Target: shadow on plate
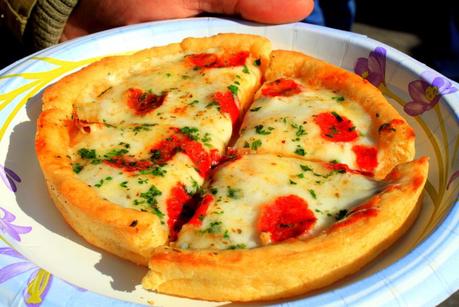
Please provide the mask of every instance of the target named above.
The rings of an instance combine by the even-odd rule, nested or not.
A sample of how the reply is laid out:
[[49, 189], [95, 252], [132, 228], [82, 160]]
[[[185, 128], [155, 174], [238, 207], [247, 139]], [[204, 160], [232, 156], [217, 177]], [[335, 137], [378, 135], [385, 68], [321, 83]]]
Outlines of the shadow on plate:
[[[147, 269], [123, 260], [87, 243], [83, 238], [76, 234], [69, 225], [67, 225], [60, 213], [54, 205], [47, 192], [47, 188], [36, 156], [34, 147], [36, 127], [36, 121], [41, 111], [41, 100], [44, 89], [42, 91], [30, 99], [26, 105], [26, 110], [29, 121], [24, 121], [14, 126], [13, 130], [10, 136], [10, 141], [6, 159], [5, 166], [13, 170], [21, 177], [22, 181], [15, 195], [17, 203], [21, 210], [28, 216], [44, 227], [49, 231], [76, 243], [83, 248], [91, 250], [101, 255], [100, 260], [94, 267], [102, 274], [110, 277], [111, 281], [111, 286], [114, 290], [126, 292], [130, 292], [134, 291], [136, 286], [140, 284], [142, 277], [146, 274]], [[85, 288], [84, 283], [77, 286]], [[72, 259], [68, 261], [78, 261], [78, 259]]]

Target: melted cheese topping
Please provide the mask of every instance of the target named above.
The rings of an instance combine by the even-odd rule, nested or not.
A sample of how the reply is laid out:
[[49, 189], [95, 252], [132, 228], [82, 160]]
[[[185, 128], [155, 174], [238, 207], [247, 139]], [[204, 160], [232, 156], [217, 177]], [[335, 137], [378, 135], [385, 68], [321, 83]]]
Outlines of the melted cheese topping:
[[272, 202], [279, 197], [290, 195], [295, 195], [305, 200], [317, 219], [311, 231], [303, 235], [304, 237], [316, 234], [337, 221], [342, 213], [356, 206], [377, 192], [380, 188], [378, 183], [361, 175], [333, 171], [325, 167], [323, 163], [304, 161], [299, 159], [260, 154], [258, 155], [247, 155], [238, 160], [222, 166], [215, 175], [211, 184], [208, 189], [213, 196], [213, 200], [210, 204], [200, 226], [189, 224], [184, 226], [179, 234], [176, 244], [179, 248], [202, 249], [210, 248], [217, 249], [252, 248], [259, 246], [263, 243], [263, 238], [257, 229], [257, 225], [261, 209], [264, 205]]
[[[144, 63], [144, 67], [137, 65], [124, 75], [109, 75], [104, 81], [107, 88], [94, 87], [82, 92], [79, 100], [74, 106], [78, 122], [76, 132], [71, 132], [71, 148], [69, 153], [74, 171], [85, 183], [94, 188], [101, 197], [123, 207], [152, 212], [158, 216], [166, 227], [167, 223], [167, 200], [172, 197], [172, 189], [180, 184], [190, 196], [198, 192], [204, 181], [203, 174], [197, 166], [196, 161], [201, 161], [203, 155], [223, 155], [232, 134], [232, 120], [229, 114], [222, 111], [214, 96], [219, 92], [234, 95], [237, 107], [239, 94], [252, 90], [260, 78], [260, 72], [250, 55], [246, 60], [246, 65], [214, 68], [195, 68], [185, 61], [187, 54], [167, 56], [153, 63]], [[154, 146], [160, 144], [159, 151], [175, 132], [198, 144], [188, 144], [188, 155], [183, 148], [168, 148], [173, 157], [159, 166], [152, 155]], [[149, 93], [159, 96], [164, 95], [164, 100], [149, 112], [139, 114], [129, 103], [130, 89], [138, 89], [143, 93]], [[136, 165], [136, 160], [145, 166], [136, 169], [131, 165]], [[121, 166], [111, 162], [121, 157]], [[98, 88], [99, 92], [94, 92], [94, 88]], [[169, 146], [175, 146], [172, 140]], [[207, 52], [218, 52], [216, 49]]]
[[[334, 161], [346, 164], [353, 169], [357, 169], [355, 152], [351, 149], [355, 144], [370, 146], [376, 146], [375, 138], [372, 134], [371, 118], [359, 104], [329, 90], [320, 89], [313, 89], [302, 86], [301, 93], [287, 97], [282, 96], [270, 97], [262, 96], [256, 100], [247, 113], [240, 131], [240, 137], [235, 145], [236, 148], [248, 149], [253, 152], [278, 154], [288, 156], [295, 156], [309, 160]], [[319, 114], [333, 112], [350, 120], [354, 126], [358, 136], [356, 140], [349, 142], [332, 142], [322, 137], [320, 128], [313, 119]], [[294, 81], [300, 84], [299, 80]]]

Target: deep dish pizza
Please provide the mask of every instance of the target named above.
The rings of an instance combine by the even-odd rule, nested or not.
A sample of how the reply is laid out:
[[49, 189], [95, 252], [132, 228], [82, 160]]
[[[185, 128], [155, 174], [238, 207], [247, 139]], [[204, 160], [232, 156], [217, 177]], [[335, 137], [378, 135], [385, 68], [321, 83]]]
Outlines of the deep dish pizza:
[[48, 89], [43, 96], [43, 111], [38, 121], [36, 149], [51, 197], [67, 222], [90, 243], [138, 264], [149, 265], [150, 271], [143, 281], [144, 287], [164, 293], [201, 299], [242, 301], [275, 299], [299, 294], [322, 287], [358, 270], [402, 235], [413, 222], [419, 209], [418, 201], [427, 176], [428, 162], [426, 157], [413, 162], [415, 133], [407, 123], [370, 83], [351, 73], [300, 53], [285, 51], [271, 51], [270, 42], [262, 37], [238, 34], [221, 34], [207, 38], [190, 38], [176, 44], [148, 49], [133, 55], [107, 58], [63, 79]]

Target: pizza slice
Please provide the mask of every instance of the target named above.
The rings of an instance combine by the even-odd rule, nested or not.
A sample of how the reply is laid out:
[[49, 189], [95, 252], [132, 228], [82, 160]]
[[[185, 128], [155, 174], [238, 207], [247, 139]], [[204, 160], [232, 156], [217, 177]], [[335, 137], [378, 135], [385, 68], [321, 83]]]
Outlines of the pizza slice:
[[179, 233], [177, 241], [172, 247], [161, 247], [154, 250], [149, 266], [150, 270], [143, 280], [143, 287], [164, 293], [208, 300], [233, 301], [271, 300], [300, 294], [325, 286], [356, 271], [374, 258], [404, 233], [413, 222], [419, 209], [418, 199], [422, 191], [427, 176], [428, 162], [427, 158], [399, 165], [382, 181], [376, 181], [335, 164], [305, 161], [300, 159], [257, 154], [244, 156], [237, 160], [224, 165], [216, 173], [207, 189], [195, 214]]
[[175, 236], [181, 222], [181, 215], [186, 203], [192, 200], [224, 153], [233, 133], [233, 128], [258, 87], [270, 53], [270, 44], [266, 39], [251, 35], [223, 34], [208, 38], [185, 39], [182, 43], [145, 50], [133, 55], [107, 58], [63, 79], [45, 91], [43, 98], [43, 111], [38, 121], [36, 150], [52, 198], [68, 223], [90, 243], [136, 263], [146, 265], [153, 247], [166, 243]]
[[414, 131], [389, 103], [378, 90], [365, 80], [356, 75], [324, 62], [296, 52], [286, 51], [273, 51], [271, 64], [266, 74], [266, 80], [246, 115], [240, 131], [240, 136], [235, 146], [241, 152], [271, 153], [311, 160], [328, 161], [347, 165], [351, 169], [383, 179], [396, 164], [412, 160], [414, 153]]

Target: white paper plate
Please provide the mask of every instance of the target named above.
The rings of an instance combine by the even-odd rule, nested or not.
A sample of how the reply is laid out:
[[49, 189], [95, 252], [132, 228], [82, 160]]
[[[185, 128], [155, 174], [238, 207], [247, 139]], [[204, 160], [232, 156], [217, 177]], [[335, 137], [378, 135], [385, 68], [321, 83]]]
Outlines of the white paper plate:
[[[35, 122], [39, 114], [43, 89], [63, 76], [105, 55], [118, 54], [179, 41], [188, 36], [206, 36], [222, 32], [253, 33], [263, 35], [272, 40], [275, 48], [298, 50], [369, 77], [381, 75], [383, 82], [376, 84], [417, 131], [417, 154], [431, 156], [431, 168], [421, 214], [413, 228], [400, 241], [360, 272], [330, 287], [309, 295], [271, 303], [278, 304], [287, 302], [297, 305], [403, 305], [438, 304], [459, 288], [459, 211], [458, 207], [459, 175], [459, 138], [458, 134], [459, 94], [448, 80], [432, 71], [428, 67], [385, 45], [364, 36], [300, 23], [277, 26], [260, 26], [232, 20], [213, 18], [198, 18], [182, 20], [141, 24], [107, 31], [58, 45], [21, 60], [0, 72], [0, 194], [0, 230], [4, 243], [0, 249], [0, 303], [7, 305], [50, 306], [78, 306], [87, 305], [118, 306], [131, 305], [125, 302], [173, 306], [215, 305], [215, 303], [191, 300], [152, 293], [141, 289], [140, 282], [146, 270], [110, 255], [89, 245], [66, 225], [49, 198], [34, 152]], [[405, 113], [403, 105], [412, 116]], [[421, 113], [414, 115], [414, 109]]]

